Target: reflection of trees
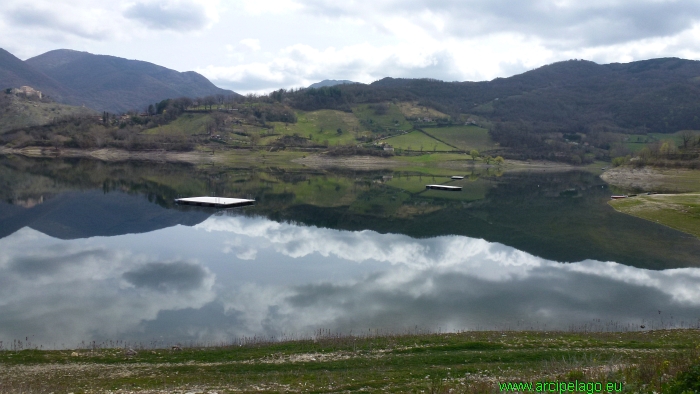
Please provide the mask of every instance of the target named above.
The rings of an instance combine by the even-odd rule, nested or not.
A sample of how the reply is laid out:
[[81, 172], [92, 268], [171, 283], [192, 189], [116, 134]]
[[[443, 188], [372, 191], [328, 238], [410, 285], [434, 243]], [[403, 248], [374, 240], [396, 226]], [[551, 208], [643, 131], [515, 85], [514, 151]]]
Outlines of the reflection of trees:
[[[177, 196], [210, 195], [256, 198], [258, 205], [241, 210], [235, 214], [262, 215], [278, 221], [292, 221], [329, 228], [401, 233], [419, 237], [457, 234], [499, 242], [557, 261], [577, 261], [589, 258], [655, 268], [697, 264], [694, 253], [700, 254], [700, 247], [694, 239], [688, 239], [669, 229], [615, 212], [605, 204], [611, 192], [597, 176], [584, 172], [503, 174], [497, 167], [471, 171], [464, 195], [426, 194], [422, 186], [420, 192], [409, 192], [384, 179], [385, 172], [339, 171], [331, 174], [308, 171], [273, 169], [265, 171], [227, 169], [210, 166], [203, 168], [182, 164], [105, 163], [86, 159], [62, 160], [3, 158], [0, 162], [1, 197], [6, 200], [21, 193], [29, 198], [47, 191], [58, 193], [69, 190], [101, 189], [105, 193], [119, 191], [144, 195], [149, 201], [169, 208]], [[433, 176], [395, 173], [392, 180], [423, 185]]]

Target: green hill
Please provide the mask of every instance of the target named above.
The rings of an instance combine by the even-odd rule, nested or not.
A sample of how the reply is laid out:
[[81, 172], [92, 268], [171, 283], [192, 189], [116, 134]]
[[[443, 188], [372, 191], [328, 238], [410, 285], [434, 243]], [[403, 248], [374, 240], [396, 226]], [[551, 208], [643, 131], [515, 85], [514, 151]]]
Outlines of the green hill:
[[96, 112], [87, 108], [67, 105], [44, 101], [28, 99], [24, 97], [13, 94], [9, 94], [4, 91], [0, 93], [0, 134], [13, 130], [34, 126], [39, 126], [49, 124], [57, 119], [75, 116], [98, 116]]

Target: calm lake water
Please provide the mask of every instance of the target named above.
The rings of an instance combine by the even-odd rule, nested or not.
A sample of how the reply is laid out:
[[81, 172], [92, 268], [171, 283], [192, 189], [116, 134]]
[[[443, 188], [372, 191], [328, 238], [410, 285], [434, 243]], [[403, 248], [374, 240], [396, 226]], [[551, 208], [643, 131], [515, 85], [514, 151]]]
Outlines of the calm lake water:
[[[388, 171], [372, 172], [292, 170], [253, 170], [152, 163], [104, 163], [86, 160], [37, 160], [0, 156], [0, 342], [5, 349], [22, 340], [22, 346], [73, 347], [83, 342], [124, 340], [149, 345], [225, 342], [243, 336], [286, 338], [312, 335], [320, 329], [355, 334], [417, 330], [514, 329], [634, 330], [667, 327], [699, 326], [700, 310], [700, 240], [677, 231], [615, 212], [606, 203], [613, 191], [596, 175], [585, 172], [545, 173], [499, 173], [492, 170], [465, 174], [465, 180], [450, 181], [451, 170], [430, 175]], [[257, 198], [256, 206], [226, 210], [174, 207], [173, 197], [208, 195]], [[424, 191], [428, 182], [463, 186], [462, 192]]]

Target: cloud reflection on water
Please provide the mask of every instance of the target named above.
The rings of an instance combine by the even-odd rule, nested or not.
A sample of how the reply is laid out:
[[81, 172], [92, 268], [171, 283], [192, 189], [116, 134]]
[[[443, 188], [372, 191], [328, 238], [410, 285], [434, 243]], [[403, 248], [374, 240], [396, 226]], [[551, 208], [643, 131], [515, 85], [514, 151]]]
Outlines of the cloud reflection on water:
[[387, 270], [340, 282], [319, 281], [284, 289], [293, 294], [280, 299], [257, 287], [253, 291], [258, 297], [247, 295], [246, 302], [226, 301], [227, 310], [248, 311], [250, 298], [256, 298], [256, 311], [274, 307], [275, 319], [285, 322], [267, 334], [309, 331], [319, 327], [341, 330], [384, 327], [390, 329], [418, 326], [451, 330], [505, 327], [566, 328], [595, 324], [598, 328], [627, 326], [634, 329], [640, 323], [656, 319], [661, 324], [657, 311], [664, 311], [665, 323], [682, 324], [697, 324], [700, 313], [700, 270], [695, 268], [650, 271], [614, 263], [588, 260], [572, 264], [548, 261], [504, 245], [460, 236], [448, 236], [425, 239], [417, 239], [395, 234], [381, 234], [371, 231], [349, 232], [239, 217], [213, 217], [195, 227], [210, 232], [224, 232], [256, 239], [256, 244], [269, 246], [279, 254], [302, 260], [315, 254], [337, 261], [361, 263], [373, 260], [392, 264]]
[[[700, 315], [700, 268], [650, 271], [609, 262], [587, 261], [570, 264], [549, 261], [503, 245], [460, 236], [415, 239], [401, 234], [382, 234], [371, 231], [352, 232], [274, 222], [263, 218], [214, 216], [193, 228], [178, 226], [146, 234], [61, 241], [26, 228], [0, 241], [0, 331], [0, 341], [34, 335], [37, 343], [74, 345], [82, 340], [127, 338], [147, 342], [157, 337], [173, 341], [221, 341], [236, 336], [295, 334], [303, 336], [321, 328], [354, 333], [376, 328], [399, 331], [416, 326], [436, 330], [512, 328], [567, 328], [593, 325], [598, 328], [637, 328], [641, 322], [697, 324]], [[284, 272], [300, 272], [299, 280]]]

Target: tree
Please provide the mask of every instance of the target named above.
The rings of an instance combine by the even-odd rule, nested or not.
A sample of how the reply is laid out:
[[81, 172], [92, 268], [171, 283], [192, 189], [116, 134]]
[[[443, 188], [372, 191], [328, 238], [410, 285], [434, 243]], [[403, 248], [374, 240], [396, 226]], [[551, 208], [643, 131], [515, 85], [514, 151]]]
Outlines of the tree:
[[494, 160], [495, 161], [498, 166], [499, 164], [499, 166], [503, 164], [505, 160], [501, 156], [497, 156]]
[[688, 130], [684, 130], [680, 135], [682, 139], [683, 147], [683, 149], [687, 149], [689, 144], [693, 138], [694, 137], [692, 132]]
[[255, 146], [259, 143], [260, 139], [260, 135], [256, 133], [251, 133], [250, 138], [251, 145]]
[[217, 103], [216, 97], [214, 96], [207, 96], [203, 98], [203, 103], [206, 109], [207, 106], [209, 106], [209, 110], [211, 110], [213, 105]]
[[479, 150], [473, 149], [470, 152], [470, 156], [471, 156], [473, 161], [480, 156], [480, 155], [478, 151]]

